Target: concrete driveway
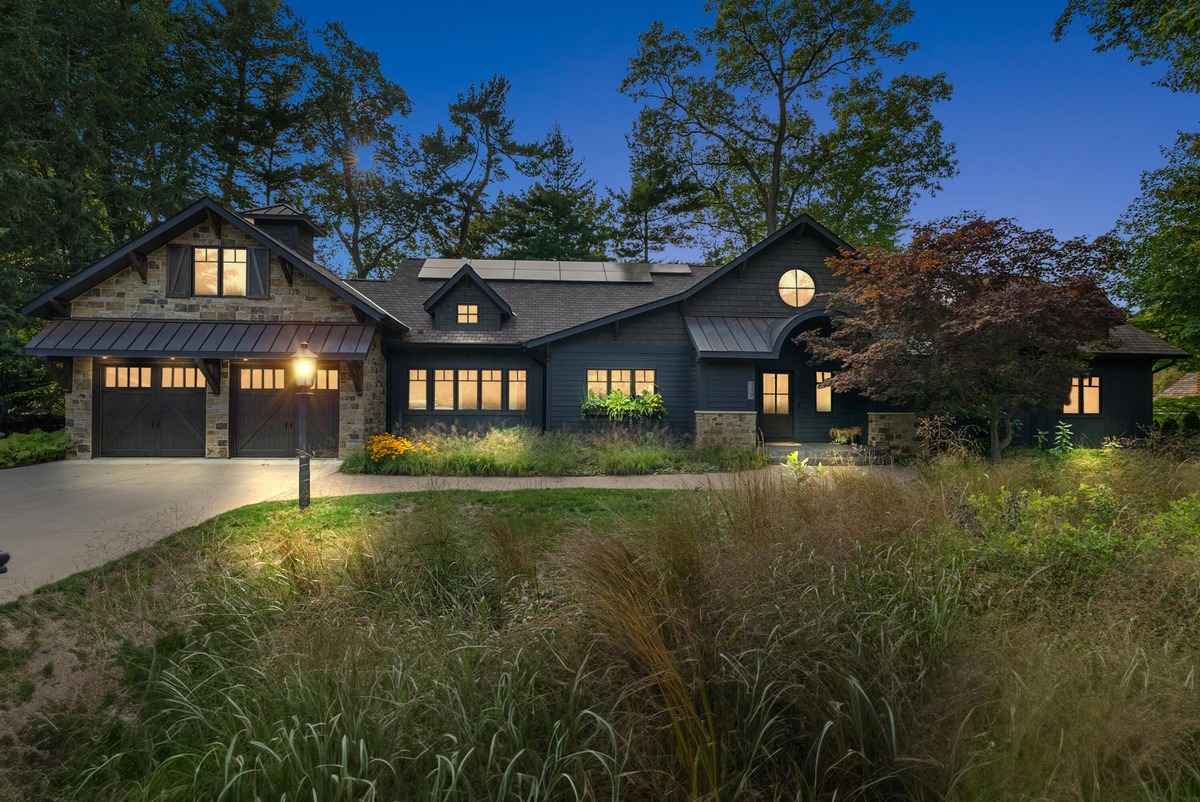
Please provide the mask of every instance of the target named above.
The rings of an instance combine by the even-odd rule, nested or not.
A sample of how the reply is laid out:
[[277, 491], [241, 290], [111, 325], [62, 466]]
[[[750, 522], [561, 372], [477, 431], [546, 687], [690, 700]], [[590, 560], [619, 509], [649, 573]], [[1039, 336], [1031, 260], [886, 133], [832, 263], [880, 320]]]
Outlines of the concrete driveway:
[[[297, 461], [282, 459], [251, 460], [155, 459], [123, 458], [57, 462], [0, 471], [0, 549], [12, 554], [8, 573], [0, 576], [0, 604], [42, 586], [150, 545], [169, 534], [235, 508], [260, 501], [297, 496]], [[322, 478], [336, 472], [338, 460], [315, 460], [311, 466], [314, 492], [320, 487]]]

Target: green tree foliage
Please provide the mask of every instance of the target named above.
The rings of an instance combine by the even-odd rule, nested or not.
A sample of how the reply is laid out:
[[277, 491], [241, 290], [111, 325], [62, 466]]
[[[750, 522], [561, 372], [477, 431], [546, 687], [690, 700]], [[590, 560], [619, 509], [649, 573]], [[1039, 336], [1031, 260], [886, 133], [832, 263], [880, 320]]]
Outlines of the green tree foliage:
[[[319, 32], [323, 48], [312, 56], [312, 80], [304, 106], [306, 125], [304, 136], [312, 179], [311, 201], [323, 223], [332, 230], [348, 253], [355, 276], [366, 277], [374, 270], [391, 266], [399, 259], [401, 246], [410, 242], [422, 225], [421, 198], [413, 191], [411, 146], [393, 121], [395, 117], [408, 115], [412, 106], [404, 89], [383, 75], [378, 55], [355, 44], [339, 23], [329, 23]], [[365, 154], [371, 158], [368, 166], [361, 164]]]
[[1012, 221], [959, 217], [917, 227], [910, 245], [898, 252], [872, 246], [828, 260], [830, 267], [847, 282], [830, 300], [831, 309], [847, 310], [836, 321], [831, 335], [812, 333], [804, 337], [818, 360], [843, 364], [830, 383], [835, 390], [856, 390], [871, 398], [988, 420], [992, 459], [997, 461], [1013, 437], [1012, 416], [1021, 409], [1061, 406], [1072, 378], [1086, 370], [1086, 347], [1107, 339], [1111, 327], [1124, 321], [1124, 315], [1111, 304], [1100, 286], [1112, 253], [1106, 241], [1057, 240], [1050, 231], [1022, 229]]
[[598, 197], [594, 181], [585, 178], [583, 164], [575, 158], [573, 148], [557, 126], [549, 136], [543, 148], [545, 159], [541, 176], [532, 186], [518, 194], [501, 196], [490, 214], [478, 228], [479, 236], [499, 258], [582, 260], [605, 259], [605, 247], [611, 236], [611, 203]]
[[245, 208], [290, 194], [301, 176], [293, 158], [299, 147], [299, 125], [304, 115], [297, 100], [309, 55], [306, 35], [299, 21], [281, 0], [206, 0], [187, 5], [182, 9], [184, 67], [194, 84], [207, 129], [204, 136], [212, 182], [219, 197], [233, 208]]
[[1168, 2], [1157, 0], [1069, 0], [1054, 28], [1054, 37], [1060, 40], [1076, 18], [1086, 18], [1088, 31], [1096, 40], [1096, 47], [1100, 52], [1123, 48], [1128, 51], [1130, 58], [1144, 64], [1163, 61], [1168, 69], [1158, 83], [1175, 91], [1200, 92], [1200, 3], [1190, 0]]
[[904, 0], [776, 0], [754, 4], [725, 0], [713, 4], [714, 22], [690, 36], [655, 23], [643, 35], [620, 89], [643, 105], [656, 128], [670, 135], [672, 148], [686, 160], [690, 177], [707, 189], [708, 207], [704, 220], [717, 239], [714, 252], [728, 252], [752, 243], [801, 211], [809, 212], [857, 243], [891, 244], [904, 223], [917, 195], [940, 190], [940, 182], [957, 171], [953, 147], [943, 140], [941, 126], [933, 114], [936, 103], [950, 99], [951, 87], [943, 75], [923, 76], [899, 74], [885, 81], [880, 65], [901, 61], [917, 46], [895, 35], [913, 14]]
[[507, 110], [510, 85], [506, 77], [496, 75], [479, 85], [472, 85], [449, 106], [449, 127], [442, 125], [420, 138], [420, 179], [434, 205], [427, 230], [436, 253], [446, 256], [478, 256], [483, 250], [475, 229], [490, 208], [495, 187], [509, 178], [509, 166], [524, 175], [536, 175], [544, 152], [539, 144], [519, 142], [513, 133], [514, 122]]
[[613, 193], [618, 223], [615, 235], [616, 253], [619, 257], [647, 262], [670, 246], [684, 247], [694, 244], [694, 223], [706, 205], [705, 188], [691, 176], [683, 159], [663, 145], [663, 140], [653, 126], [654, 115], [649, 115], [649, 119], [639, 123], [630, 139], [630, 189]]

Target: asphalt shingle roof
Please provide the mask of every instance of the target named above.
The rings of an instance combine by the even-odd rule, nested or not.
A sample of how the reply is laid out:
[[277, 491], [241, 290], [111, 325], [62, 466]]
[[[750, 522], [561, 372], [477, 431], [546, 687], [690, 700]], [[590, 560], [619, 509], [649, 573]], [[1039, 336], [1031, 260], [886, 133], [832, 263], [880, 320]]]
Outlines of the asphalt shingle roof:
[[1147, 356], [1162, 358], [1180, 358], [1190, 356], [1187, 352], [1170, 344], [1158, 337], [1128, 323], [1112, 328], [1110, 335], [1110, 342], [1101, 348], [1097, 349], [1096, 353], [1110, 355]]
[[424, 260], [405, 260], [391, 280], [350, 280], [349, 285], [412, 328], [404, 337], [404, 342], [464, 344], [518, 344], [679, 293], [706, 277], [718, 268], [706, 266], [693, 266], [691, 274], [654, 275], [652, 283], [608, 283], [527, 281], [489, 281], [489, 286], [512, 307], [515, 317], [508, 319], [499, 331], [434, 330], [432, 316], [423, 307], [423, 302], [442, 285], [444, 279], [419, 279], [417, 274]]
[[1177, 397], [1200, 396], [1200, 372], [1192, 372], [1186, 374], [1170, 385], [1159, 394], [1158, 397]]

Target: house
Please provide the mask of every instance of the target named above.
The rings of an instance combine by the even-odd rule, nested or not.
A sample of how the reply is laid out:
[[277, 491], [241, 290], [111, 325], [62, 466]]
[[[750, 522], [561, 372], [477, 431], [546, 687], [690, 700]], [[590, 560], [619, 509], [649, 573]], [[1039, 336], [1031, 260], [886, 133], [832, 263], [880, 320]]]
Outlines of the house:
[[1167, 387], [1158, 394], [1158, 398], [1175, 398], [1200, 396], [1200, 372], [1191, 372], [1185, 374]]
[[[760, 433], [768, 441], [827, 441], [832, 427], [868, 426], [868, 417], [887, 408], [852, 394], [836, 394], [820, 384], [837, 366], [811, 364], [795, 335], [828, 322], [826, 300], [836, 281], [824, 261], [846, 243], [816, 221], [803, 215], [722, 266], [462, 259], [409, 260], [389, 281], [344, 280], [315, 260], [312, 240], [321, 233], [306, 215], [286, 203], [235, 213], [205, 197], [30, 302], [23, 311], [50, 319], [23, 351], [48, 359], [64, 386], [72, 457], [140, 455], [230, 457], [291, 456], [296, 448], [296, 405], [288, 359], [304, 341], [321, 359], [308, 410], [311, 451], [346, 456], [374, 432], [446, 424], [476, 428], [507, 424], [566, 429], [586, 424], [579, 406], [589, 392], [658, 390], [663, 396], [669, 425], [702, 441], [753, 444]], [[1071, 389], [1067, 408], [1049, 416], [1071, 420], [1087, 438], [1136, 433], [1150, 423], [1153, 361], [1184, 353], [1131, 326], [1122, 326]]]

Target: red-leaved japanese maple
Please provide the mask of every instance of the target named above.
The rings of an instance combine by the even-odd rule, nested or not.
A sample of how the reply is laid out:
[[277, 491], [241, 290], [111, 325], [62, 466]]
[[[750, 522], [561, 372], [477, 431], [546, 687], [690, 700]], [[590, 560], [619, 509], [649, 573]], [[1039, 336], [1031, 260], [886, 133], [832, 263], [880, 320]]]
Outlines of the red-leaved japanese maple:
[[1058, 240], [1049, 230], [1025, 230], [1011, 220], [960, 216], [917, 227], [910, 245], [896, 252], [874, 247], [842, 254], [829, 260], [830, 268], [847, 283], [830, 298], [836, 317], [831, 332], [804, 335], [816, 359], [842, 363], [831, 384], [837, 390], [855, 390], [868, 397], [920, 410], [939, 410], [979, 417], [989, 422], [990, 458], [997, 461], [1014, 436], [1013, 416], [1022, 409], [1054, 407], [1065, 402], [1071, 377], [1086, 371], [1088, 347], [1108, 338], [1111, 327], [1124, 322], [1124, 314], [1112, 305], [1101, 288], [1110, 253], [1104, 241]]

